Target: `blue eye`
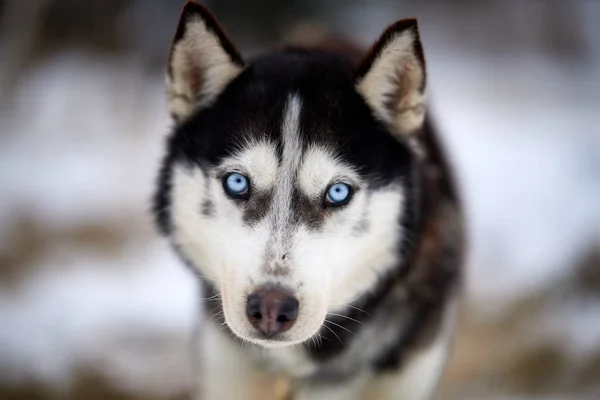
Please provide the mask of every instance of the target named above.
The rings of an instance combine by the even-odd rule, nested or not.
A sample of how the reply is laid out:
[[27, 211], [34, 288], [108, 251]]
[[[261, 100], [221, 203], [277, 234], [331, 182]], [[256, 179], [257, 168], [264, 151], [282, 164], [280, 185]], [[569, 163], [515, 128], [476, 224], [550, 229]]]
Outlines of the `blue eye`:
[[248, 180], [247, 178], [239, 173], [231, 173], [227, 175], [223, 183], [226, 192], [231, 196], [237, 198], [244, 198], [247, 196], [249, 187]]
[[330, 186], [327, 191], [325, 200], [327, 205], [334, 206], [340, 206], [346, 204], [350, 200], [352, 192], [350, 186], [344, 183], [337, 183]]

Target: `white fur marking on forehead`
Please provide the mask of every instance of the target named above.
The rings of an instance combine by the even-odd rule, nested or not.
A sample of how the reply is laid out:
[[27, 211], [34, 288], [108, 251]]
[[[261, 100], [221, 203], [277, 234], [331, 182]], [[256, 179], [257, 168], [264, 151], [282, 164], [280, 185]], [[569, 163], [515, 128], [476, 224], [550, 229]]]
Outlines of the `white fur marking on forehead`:
[[301, 101], [297, 95], [291, 95], [285, 108], [281, 136], [283, 150], [282, 155], [282, 161], [278, 173], [277, 183], [273, 199], [273, 216], [278, 238], [283, 238], [284, 231], [288, 226], [291, 210], [291, 204], [295, 178], [302, 156], [302, 146], [299, 129], [301, 108]]
[[[357, 88], [378, 118], [391, 126], [395, 127], [400, 134], [405, 137], [422, 126], [425, 114], [425, 100], [421, 88], [425, 76], [425, 72], [415, 52], [415, 43], [417, 39], [414, 33], [408, 30], [391, 39], [374, 61], [368, 72], [358, 84]], [[397, 103], [389, 104], [391, 99], [395, 99]]]
[[356, 184], [357, 179], [355, 170], [341, 161], [332, 151], [326, 148], [318, 146], [312, 146], [306, 152], [303, 159], [302, 164], [298, 173], [299, 185], [302, 191], [309, 197], [314, 198], [321, 196], [329, 184], [339, 181], [351, 184]]
[[302, 147], [299, 130], [301, 107], [301, 101], [297, 95], [292, 95], [289, 99], [284, 112], [285, 114], [282, 129], [282, 141], [283, 149], [282, 172], [287, 175], [286, 172], [295, 172], [301, 160], [301, 153]]
[[199, 108], [210, 105], [233, 78], [239, 74], [241, 67], [232, 62], [230, 57], [223, 48], [217, 36], [208, 29], [204, 21], [200, 17], [189, 19], [186, 25], [186, 32], [183, 38], [175, 44], [171, 60], [171, 66], [172, 76], [167, 76], [167, 91], [169, 112], [180, 120], [188, 117]]
[[278, 165], [278, 160], [275, 145], [266, 141], [251, 141], [243, 145], [233, 156], [224, 161], [221, 168], [233, 170], [241, 169], [243, 173], [248, 175], [253, 185], [259, 190], [269, 190], [276, 184]]

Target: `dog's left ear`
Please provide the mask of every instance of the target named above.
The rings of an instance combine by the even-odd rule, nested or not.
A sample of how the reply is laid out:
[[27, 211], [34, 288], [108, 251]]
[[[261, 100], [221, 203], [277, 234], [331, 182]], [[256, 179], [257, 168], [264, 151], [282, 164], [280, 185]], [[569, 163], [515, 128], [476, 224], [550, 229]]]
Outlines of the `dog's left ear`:
[[383, 122], [402, 140], [407, 138], [422, 127], [425, 115], [424, 93], [426, 80], [425, 62], [416, 19], [405, 19], [397, 22], [389, 27], [375, 44], [360, 65], [357, 74], [357, 89], [371, 108], [376, 118]]
[[184, 7], [170, 52], [166, 82], [168, 108], [174, 120], [179, 123], [200, 109], [210, 106], [233, 79], [240, 73], [244, 66], [242, 57], [210, 12], [202, 5], [194, 1], [188, 1]]

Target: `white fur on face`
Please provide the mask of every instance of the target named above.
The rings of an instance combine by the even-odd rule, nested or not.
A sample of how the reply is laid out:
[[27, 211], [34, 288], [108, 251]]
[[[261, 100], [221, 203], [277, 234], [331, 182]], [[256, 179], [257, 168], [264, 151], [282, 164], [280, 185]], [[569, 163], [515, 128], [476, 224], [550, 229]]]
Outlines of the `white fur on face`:
[[282, 128], [282, 143], [283, 147], [281, 167], [278, 169], [276, 186], [274, 184], [274, 193], [272, 207], [269, 217], [271, 224], [273, 242], [270, 250], [278, 257], [282, 257], [286, 250], [284, 242], [290, 240], [288, 228], [292, 218], [291, 211], [293, 191], [296, 177], [296, 173], [300, 164], [302, 157], [302, 146], [299, 131], [301, 104], [298, 96], [292, 96], [289, 100], [285, 112], [285, 116]]
[[[417, 39], [412, 31], [408, 30], [398, 34], [386, 44], [374, 61], [369, 71], [358, 83], [357, 88], [373, 111], [375, 116], [387, 124], [404, 139], [421, 127], [424, 121], [425, 111], [424, 96], [421, 89], [425, 76], [425, 72], [415, 53], [415, 43]], [[389, 105], [390, 99], [394, 99], [394, 103]]]
[[[285, 108], [282, 129], [282, 159], [278, 159], [275, 145], [266, 141], [247, 144], [213, 170], [204, 172], [199, 168], [176, 166], [173, 176], [172, 203], [173, 240], [197, 269], [221, 291], [226, 324], [241, 338], [269, 347], [299, 343], [308, 340], [321, 328], [327, 312], [347, 304], [372, 287], [383, 272], [398, 264], [397, 249], [401, 234], [399, 221], [403, 208], [404, 196], [401, 184], [371, 190], [354, 169], [342, 162], [331, 149], [313, 145], [304, 150], [299, 130], [302, 105], [300, 97], [291, 96]], [[290, 330], [284, 333], [280, 342], [255, 339], [255, 331], [246, 317], [247, 296], [264, 285], [281, 285], [294, 293], [300, 304], [297, 320]], [[238, 171], [248, 176], [254, 188], [272, 193], [269, 211], [260, 221], [250, 224], [244, 221], [244, 208], [225, 194], [217, 171]], [[323, 209], [323, 222], [317, 229], [298, 222], [294, 215], [293, 198], [298, 192], [320, 206], [328, 186], [339, 181], [351, 184], [355, 190], [351, 202], [338, 209]], [[277, 275], [264, 266], [276, 261], [284, 265], [286, 273]], [[208, 200], [214, 205], [211, 215], [201, 213], [201, 205]]]
[[222, 171], [238, 171], [252, 178], [252, 184], [258, 191], [267, 191], [271, 189], [275, 186], [278, 172], [278, 160], [275, 146], [267, 142], [254, 142], [250, 141], [241, 146], [240, 150], [236, 152], [234, 156], [224, 161], [218, 169]]
[[167, 104], [170, 113], [179, 121], [188, 117], [200, 108], [210, 105], [222, 91], [228, 83], [240, 73], [241, 67], [232, 62], [230, 57], [223, 48], [217, 36], [207, 28], [206, 23], [199, 17], [189, 19], [186, 23], [186, 32], [183, 38], [177, 42], [174, 46], [171, 58], [171, 75], [166, 77], [167, 97]]

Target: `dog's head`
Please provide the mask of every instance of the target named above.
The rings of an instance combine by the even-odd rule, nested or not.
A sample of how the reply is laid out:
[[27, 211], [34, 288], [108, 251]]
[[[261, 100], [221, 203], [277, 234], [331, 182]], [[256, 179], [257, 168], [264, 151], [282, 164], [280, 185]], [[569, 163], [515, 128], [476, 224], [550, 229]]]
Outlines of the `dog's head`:
[[328, 312], [344, 307], [376, 285], [381, 276], [399, 263], [402, 244], [407, 235], [402, 225], [410, 211], [408, 200], [413, 159], [410, 143], [424, 122], [425, 69], [416, 20], [402, 20], [388, 28], [358, 66], [342, 56], [323, 51], [284, 49], [246, 62], [209, 12], [197, 3], [190, 2], [185, 6], [170, 54], [167, 78], [168, 106], [176, 124], [168, 144], [168, 151], [160, 177], [155, 207], [159, 225], [182, 256], [220, 296], [227, 326], [242, 339], [266, 346], [288, 345], [304, 342], [320, 330]]

